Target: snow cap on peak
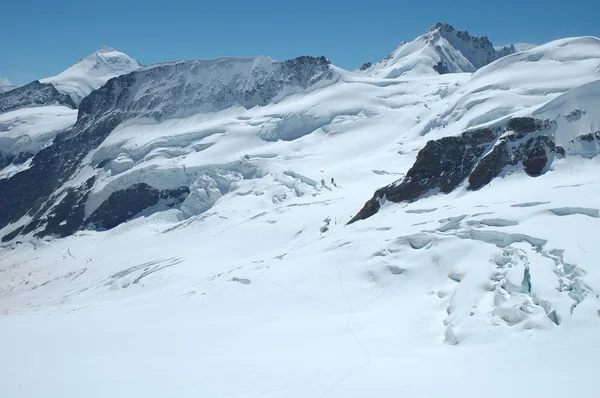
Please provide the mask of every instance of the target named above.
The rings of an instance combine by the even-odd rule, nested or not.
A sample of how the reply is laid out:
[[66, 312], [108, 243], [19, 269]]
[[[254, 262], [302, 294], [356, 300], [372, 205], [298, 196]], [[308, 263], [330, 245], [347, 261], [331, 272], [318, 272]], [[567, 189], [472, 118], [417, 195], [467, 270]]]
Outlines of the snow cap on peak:
[[102, 45], [95, 53], [96, 54], [106, 53], [111, 52], [117, 52], [117, 50], [111, 47]]
[[109, 80], [114, 77], [131, 72], [141, 67], [139, 62], [125, 54], [107, 46], [102, 46], [93, 53], [83, 58], [58, 75], [53, 77], [42, 79], [41, 83], [51, 83], [61, 94], [68, 94], [73, 100], [77, 106], [82, 99], [96, 89], [102, 86]]

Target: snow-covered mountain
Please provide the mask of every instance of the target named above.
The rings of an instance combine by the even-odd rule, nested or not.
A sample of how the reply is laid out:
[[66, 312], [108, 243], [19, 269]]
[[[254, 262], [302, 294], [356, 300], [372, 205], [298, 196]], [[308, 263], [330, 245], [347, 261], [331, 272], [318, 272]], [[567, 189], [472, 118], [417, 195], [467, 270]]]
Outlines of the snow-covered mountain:
[[405, 77], [436, 74], [472, 72], [502, 57], [516, 52], [515, 46], [508, 46], [496, 49], [486, 36], [471, 36], [468, 32], [457, 30], [451, 25], [444, 23], [438, 23], [411, 42], [404, 42], [393, 52], [375, 64], [366, 64], [361, 67], [358, 72], [370, 76], [388, 78]]
[[[600, 273], [596, 232], [600, 230], [600, 114], [600, 38], [590, 37], [565, 38], [501, 57], [486, 40], [458, 32], [441, 23], [423, 35], [443, 47], [442, 53], [427, 44], [413, 57], [415, 73], [351, 72], [335, 67], [324, 57], [305, 57], [279, 62], [267, 57], [180, 61], [146, 66], [111, 80], [82, 99], [76, 110], [52, 101], [43, 82], [38, 88], [45, 96], [12, 95], [7, 103], [24, 105], [0, 114], [0, 148], [12, 158], [0, 172], [0, 347], [7, 365], [0, 370], [0, 389], [10, 397], [142, 395], [146, 397], [361, 397], [373, 395], [528, 397], [595, 396], [600, 318]], [[440, 74], [432, 67], [450, 60], [468, 71]], [[34, 104], [34, 98], [49, 98], [49, 102]]]
[[109, 47], [103, 46], [93, 53], [80, 60], [58, 75], [40, 80], [43, 83], [51, 83], [60, 93], [69, 95], [76, 104], [80, 103], [82, 99], [94, 90], [102, 86], [110, 79], [133, 71], [141, 67], [139, 62], [125, 54]]
[[[152, 124], [166, 120], [236, 108], [246, 109], [262, 105], [274, 104], [298, 92], [306, 93], [336, 82], [340, 75], [325, 58], [301, 57], [293, 60], [278, 62], [266, 57], [249, 59], [229, 58], [205, 61], [182, 61], [151, 66], [109, 81], [106, 85], [84, 98], [79, 107], [77, 121], [72, 128], [58, 135], [52, 143], [34, 156], [28, 169], [9, 178], [0, 180], [0, 190], [5, 194], [0, 201], [0, 228], [19, 221], [20, 225], [8, 235], [37, 231], [37, 235], [70, 235], [86, 224], [104, 228], [115, 226], [148, 207], [156, 205], [162, 199], [186, 198], [196, 178], [200, 192], [208, 188], [203, 185], [204, 174], [193, 173], [185, 168], [179, 178], [174, 174], [165, 179], [161, 171], [153, 172], [153, 162], [144, 162], [157, 143], [150, 144], [149, 149], [140, 148], [130, 153], [122, 148], [110, 146], [106, 144], [120, 135], [113, 133], [118, 127], [131, 126], [132, 119], [149, 129]], [[280, 123], [264, 133], [265, 140], [295, 139], [311, 130], [291, 131]], [[187, 146], [204, 137], [220, 133], [216, 131], [198, 131], [174, 144]], [[235, 163], [231, 166], [221, 165], [214, 173], [219, 174], [221, 169], [230, 171], [234, 180], [247, 172], [244, 164]], [[204, 195], [198, 194], [195, 203], [193, 194], [182, 204], [188, 211], [192, 208], [206, 209]], [[123, 202], [121, 213], [115, 214], [115, 194]], [[114, 176], [130, 169], [140, 160], [143, 166], [122, 176]], [[134, 212], [130, 205], [139, 206]], [[281, 118], [294, 119], [289, 115]]]
[[81, 60], [57, 76], [32, 82], [19, 87], [11, 86], [0, 87], [0, 177], [7, 178], [28, 167], [32, 158], [37, 152], [51, 143], [58, 133], [66, 131], [75, 124], [77, 112], [76, 108], [84, 97], [103, 85], [111, 78], [128, 73], [140, 67], [139, 63], [126, 55], [108, 47], [104, 47]]

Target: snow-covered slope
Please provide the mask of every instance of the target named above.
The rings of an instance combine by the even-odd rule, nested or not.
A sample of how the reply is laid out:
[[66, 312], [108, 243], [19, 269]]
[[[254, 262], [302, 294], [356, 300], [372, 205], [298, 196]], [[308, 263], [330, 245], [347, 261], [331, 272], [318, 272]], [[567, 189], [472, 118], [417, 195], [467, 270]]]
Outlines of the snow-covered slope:
[[471, 36], [465, 31], [457, 30], [449, 24], [437, 23], [426, 32], [411, 42], [403, 42], [396, 50], [374, 65], [366, 65], [358, 71], [366, 75], [387, 78], [406, 77], [436, 74], [467, 72], [473, 72], [497, 59], [516, 51], [513, 46], [509, 46], [495, 49], [487, 37]]
[[49, 83], [56, 87], [59, 92], [69, 95], [76, 104], [80, 103], [82, 99], [92, 91], [102, 86], [110, 79], [133, 71], [141, 67], [140, 63], [127, 55], [112, 48], [103, 46], [92, 54], [87, 56], [56, 76], [39, 80], [43, 83]]
[[[393, 396], [530, 397], [595, 396], [600, 318], [597, 232], [600, 228], [599, 175], [600, 38], [567, 38], [498, 59], [472, 73], [429, 74], [388, 79], [340, 70], [323, 58], [304, 57], [278, 62], [265, 57], [171, 62], [149, 66], [110, 81], [81, 101], [75, 125], [57, 136], [9, 178], [0, 177], [0, 347], [7, 366], [0, 366], [0, 388], [7, 397], [78, 396], [335, 397]], [[387, 186], [390, 196], [378, 197], [376, 214], [347, 225], [378, 188]], [[20, 123], [11, 115], [11, 136], [34, 135], [41, 122]], [[400, 191], [412, 195], [393, 203]]]
[[[27, 165], [23, 163], [32, 157], [44, 147], [50, 144], [56, 135], [72, 126], [76, 122], [77, 111], [64, 106], [46, 106], [21, 109], [6, 113], [0, 114], [0, 159], [0, 178], [6, 178]], [[7, 170], [1, 169], [14, 163], [17, 159], [16, 165]]]

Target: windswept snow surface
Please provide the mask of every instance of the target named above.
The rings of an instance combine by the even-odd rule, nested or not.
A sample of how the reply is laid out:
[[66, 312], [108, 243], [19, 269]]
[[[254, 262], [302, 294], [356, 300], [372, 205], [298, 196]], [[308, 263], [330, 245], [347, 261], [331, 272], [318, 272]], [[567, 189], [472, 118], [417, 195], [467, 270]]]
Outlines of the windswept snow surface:
[[426, 141], [521, 114], [555, 120], [555, 137], [566, 142], [597, 129], [600, 121], [597, 111], [600, 47], [598, 38], [580, 38], [558, 41], [500, 59], [476, 72], [392, 79], [363, 76], [336, 69], [339, 80], [308, 93], [299, 91], [268, 105], [162, 119], [130, 119], [119, 126], [88, 157], [72, 184], [87, 180], [96, 162], [105, 161], [86, 207], [87, 215], [114, 191], [142, 181], [161, 189], [187, 184], [192, 192], [180, 208], [157, 212], [150, 209], [109, 231], [82, 231], [63, 239], [25, 239], [0, 246], [0, 348], [4, 361], [0, 373], [0, 389], [6, 397], [103, 397], [112, 396], [177, 397], [351, 397], [406, 395], [416, 397], [529, 397], [596, 396], [600, 324], [600, 248], [597, 244], [600, 159], [596, 152], [565, 148], [568, 156], [555, 160], [550, 171], [536, 178], [513, 172], [472, 193], [461, 187], [447, 195], [432, 195], [411, 204], [384, 203], [379, 213], [364, 221], [345, 225], [376, 189], [403, 176]]
[[125, 54], [109, 47], [103, 46], [92, 54], [87, 56], [56, 76], [39, 80], [43, 83], [52, 83], [60, 93], [70, 95], [76, 105], [92, 91], [102, 86], [110, 79], [117, 76], [131, 72], [141, 67], [139, 62]]
[[16, 153], [27, 152], [34, 154], [47, 144], [52, 141], [56, 134], [70, 127], [75, 123], [77, 115], [77, 111], [64, 106], [47, 106], [43, 107], [25, 108], [2, 114], [0, 114], [0, 150], [4, 152], [18, 154]]

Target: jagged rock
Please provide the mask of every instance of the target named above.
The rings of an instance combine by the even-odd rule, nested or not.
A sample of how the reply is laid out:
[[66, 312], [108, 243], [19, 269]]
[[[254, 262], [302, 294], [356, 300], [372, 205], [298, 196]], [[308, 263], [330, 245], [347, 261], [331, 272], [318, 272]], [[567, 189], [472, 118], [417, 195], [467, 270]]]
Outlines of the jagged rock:
[[111, 194], [108, 199], [97, 208], [86, 221], [86, 224], [90, 225], [103, 229], [110, 229], [130, 219], [143, 210], [164, 201], [165, 206], [171, 207], [181, 203], [190, 192], [188, 187], [182, 187], [177, 189], [160, 191], [144, 183], [138, 183], [124, 190], [117, 191]]
[[70, 235], [77, 231], [82, 226], [85, 216], [85, 204], [89, 193], [89, 189], [94, 185], [95, 177], [91, 177], [86, 183], [79, 187], [75, 188], [69, 188], [65, 197], [56, 205], [52, 207], [50, 212], [46, 217], [45, 229], [37, 233], [37, 236], [55, 235], [62, 237]]
[[442, 61], [441, 61], [434, 65], [433, 68], [434, 70], [441, 75], [444, 74], [450, 73], [450, 70], [446, 64]]
[[533, 176], [540, 175], [551, 161], [551, 157], [555, 154], [564, 155], [564, 150], [557, 149], [551, 136], [543, 135], [535, 135], [530, 138], [525, 139], [528, 134], [540, 132], [551, 127], [544, 121], [531, 118], [513, 118], [508, 121], [505, 129], [512, 132], [501, 137], [499, 141], [494, 147], [478, 164], [469, 177], [468, 189], [478, 189], [487, 184], [509, 166], [515, 166], [521, 163], [525, 172]]
[[53, 85], [41, 83], [37, 80], [28, 84], [0, 94], [0, 113], [3, 113], [22, 108], [31, 107], [51, 105], [63, 105], [73, 109], [77, 108], [71, 98], [67, 95], [59, 93]]
[[595, 131], [597, 132], [585, 134], [580, 136], [576, 137], [578, 140], [588, 142], [592, 142], [595, 140], [600, 141], [600, 131]]
[[372, 66], [372, 63], [371, 62], [367, 62], [360, 66], [359, 70], [362, 71], [366, 70]]
[[349, 223], [362, 219], [368, 218], [379, 210], [381, 200], [385, 199], [394, 202], [406, 201], [410, 202], [418, 199], [429, 192], [438, 192], [449, 193], [467, 177], [481, 156], [487, 151], [489, 147], [497, 138], [498, 132], [491, 129], [479, 129], [481, 130], [468, 131], [458, 136], [450, 137], [445, 137], [435, 141], [429, 141], [423, 149], [418, 153], [417, 158], [413, 166], [406, 174], [404, 178], [376, 191], [372, 199], [367, 202], [363, 208]]
[[374, 195], [352, 219], [349, 223], [370, 217], [378, 211], [383, 201], [402, 202], [411, 202], [433, 193], [449, 193], [461, 184], [468, 177], [468, 189], [473, 190], [478, 189], [489, 183], [494, 178], [520, 164], [526, 173], [533, 176], [540, 175], [552, 161], [555, 154], [564, 155], [564, 150], [555, 146], [553, 137], [547, 135], [546, 131], [552, 128], [553, 124], [548, 121], [525, 117], [509, 119], [505, 126], [463, 132], [460, 136], [445, 137], [435, 141], [429, 141], [418, 154], [415, 162], [404, 178], [376, 191]]
[[523, 134], [535, 132], [540, 131], [544, 128], [544, 123], [542, 120], [536, 119], [529, 117], [516, 117], [509, 120], [506, 125], [506, 131], [512, 131], [518, 134]]

